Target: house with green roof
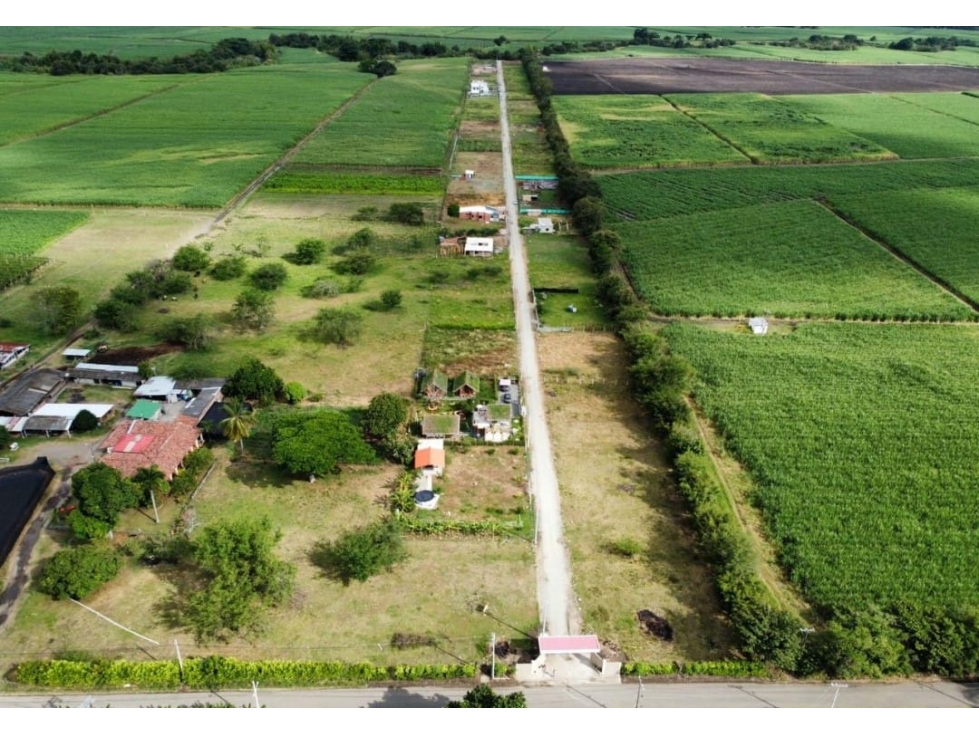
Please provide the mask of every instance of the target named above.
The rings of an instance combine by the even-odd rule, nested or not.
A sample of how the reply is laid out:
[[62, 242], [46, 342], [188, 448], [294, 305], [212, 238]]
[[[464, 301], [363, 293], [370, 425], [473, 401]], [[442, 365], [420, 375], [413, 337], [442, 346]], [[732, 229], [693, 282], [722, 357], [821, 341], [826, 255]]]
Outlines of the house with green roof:
[[436, 369], [425, 375], [421, 383], [421, 395], [431, 400], [436, 400], [445, 398], [448, 394], [449, 383], [448, 376], [443, 372]]
[[479, 391], [479, 377], [467, 370], [452, 381], [451, 391], [453, 396], [466, 399], [475, 397]]
[[159, 416], [162, 406], [161, 402], [145, 399], [139, 399], [126, 413], [127, 418], [143, 420], [154, 420]]

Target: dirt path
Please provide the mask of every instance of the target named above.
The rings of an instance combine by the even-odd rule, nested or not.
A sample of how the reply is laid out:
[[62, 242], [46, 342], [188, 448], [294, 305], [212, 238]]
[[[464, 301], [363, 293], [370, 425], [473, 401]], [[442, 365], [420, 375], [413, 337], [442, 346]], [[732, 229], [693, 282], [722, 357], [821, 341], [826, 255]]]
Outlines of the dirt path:
[[572, 635], [580, 632], [581, 623], [572, 588], [569, 556], [563, 535], [559, 491], [543, 400], [543, 390], [537, 355], [526, 256], [518, 224], [516, 184], [513, 171], [505, 85], [502, 64], [497, 62], [497, 73], [500, 96], [504, 183], [506, 194], [507, 227], [520, 360], [522, 400], [526, 411], [527, 447], [530, 466], [529, 489], [534, 500], [537, 524], [537, 564], [538, 598], [543, 631], [550, 635]]

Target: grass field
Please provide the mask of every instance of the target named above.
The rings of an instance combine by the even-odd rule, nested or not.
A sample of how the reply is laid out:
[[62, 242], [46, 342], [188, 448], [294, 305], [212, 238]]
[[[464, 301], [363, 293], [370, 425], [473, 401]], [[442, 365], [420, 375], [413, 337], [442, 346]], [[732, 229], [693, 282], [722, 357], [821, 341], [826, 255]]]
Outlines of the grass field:
[[979, 178], [979, 160], [963, 159], [959, 160], [886, 163], [870, 165], [841, 165], [774, 167], [763, 166], [728, 169], [654, 171], [602, 176], [598, 178], [606, 204], [625, 221], [646, 220], [792, 200], [824, 197], [832, 200], [839, 196], [894, 191], [934, 189], [973, 186]]
[[919, 274], [815, 202], [792, 202], [625, 225], [619, 228], [625, 251], [624, 259], [640, 294], [658, 312], [670, 315], [704, 315], [733, 316], [745, 314], [861, 318], [961, 319], [971, 317], [972, 311], [944, 293]]
[[[540, 234], [524, 236], [528, 260], [531, 285], [534, 289], [549, 288], [576, 288], [580, 293], [537, 293], [538, 314], [542, 323], [547, 326], [588, 328], [605, 324], [606, 320], [596, 293], [595, 279], [592, 273], [587, 248], [577, 236]], [[576, 314], [569, 312], [567, 308], [573, 305], [577, 310]]]
[[763, 163], [782, 162], [797, 162], [806, 163], [857, 160], [875, 160], [893, 158], [894, 154], [867, 138], [857, 136], [814, 115], [786, 104], [781, 99], [759, 94], [671, 94], [664, 97], [755, 162]]
[[553, 174], [553, 163], [550, 152], [543, 134], [539, 112], [520, 64], [516, 62], [504, 64], [504, 78], [507, 90], [507, 101], [511, 139], [514, 174], [543, 175]]
[[[937, 94], [897, 95], [816, 95], [782, 98], [785, 104], [808, 115], [814, 115], [836, 127], [875, 142], [904, 158], [929, 158], [979, 155], [979, 129], [975, 126], [979, 115], [979, 98], [941, 93]], [[951, 114], [970, 117], [971, 123]], [[949, 112], [944, 114], [933, 110], [943, 108]]]
[[745, 155], [658, 96], [592, 95], [579, 96], [562, 95], [554, 97], [554, 104], [560, 118], [562, 130], [569, 142], [575, 160], [588, 168], [644, 167], [731, 162], [749, 162]]
[[[7, 174], [0, 181], [0, 200], [17, 202], [155, 205], [206, 207], [221, 205], [373, 77], [356, 72], [351, 65], [263, 67], [209, 76], [86, 122], [53, 133], [0, 148], [0, 165]], [[30, 95], [16, 95], [12, 98], [25, 104]], [[5, 107], [5, 114], [16, 114], [18, 106]], [[112, 86], [112, 78], [94, 80]]]
[[295, 159], [297, 163], [325, 165], [418, 167], [440, 169], [444, 164], [451, 132], [455, 127], [467, 79], [468, 59], [400, 61], [397, 74], [380, 80], [337, 119], [314, 138]]
[[979, 211], [979, 188], [887, 192], [869, 196], [835, 197], [832, 202], [848, 217], [877, 238], [893, 247], [974, 301], [979, 301], [979, 251], [976, 246], [975, 225]]
[[979, 532], [975, 465], [979, 443], [979, 415], [972, 394], [979, 372], [979, 333], [973, 327], [925, 326], [808, 325], [785, 336], [760, 338], [676, 324], [667, 330], [672, 350], [688, 359], [697, 370], [695, 398], [718, 426], [730, 449], [750, 471], [757, 487], [754, 500], [763, 510], [770, 533], [791, 576], [813, 603], [826, 606], [884, 604], [903, 599], [953, 606], [979, 603], [979, 583], [974, 572], [973, 537]]

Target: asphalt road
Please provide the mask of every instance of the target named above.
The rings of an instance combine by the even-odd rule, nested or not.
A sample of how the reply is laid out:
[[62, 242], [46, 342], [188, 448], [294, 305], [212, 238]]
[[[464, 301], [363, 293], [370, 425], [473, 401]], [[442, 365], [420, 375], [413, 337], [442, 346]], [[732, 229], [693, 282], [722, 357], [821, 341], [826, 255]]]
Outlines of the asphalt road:
[[572, 635], [580, 632], [580, 616], [574, 601], [568, 552], [564, 542], [559, 492], [543, 400], [543, 392], [537, 356], [526, 256], [519, 228], [516, 184], [513, 172], [505, 86], [502, 63], [497, 61], [497, 76], [500, 101], [504, 180], [506, 199], [506, 227], [509, 247], [518, 343], [520, 354], [520, 386], [524, 406], [528, 456], [530, 467], [529, 488], [534, 501], [537, 523], [537, 581], [539, 606], [543, 631], [551, 635]]
[[[927, 684], [909, 683], [850, 684], [842, 689], [824, 683], [769, 684], [761, 683], [662, 683], [639, 685], [635, 683], [568, 686], [560, 685], [524, 688], [508, 687], [497, 689], [501, 693], [523, 690], [530, 708], [634, 708], [684, 708], [830, 708], [835, 703], [835, 708], [973, 708], [979, 703], [979, 686], [940, 682]], [[266, 708], [442, 708], [451, 700], [459, 700], [466, 691], [461, 688], [393, 688], [285, 690], [258, 690], [259, 703]], [[252, 690], [209, 693], [105, 693], [60, 695], [0, 695], [0, 708], [77, 707], [87, 703], [90, 707], [135, 708], [146, 706], [186, 706], [198, 702], [228, 702], [237, 706], [256, 705]]]

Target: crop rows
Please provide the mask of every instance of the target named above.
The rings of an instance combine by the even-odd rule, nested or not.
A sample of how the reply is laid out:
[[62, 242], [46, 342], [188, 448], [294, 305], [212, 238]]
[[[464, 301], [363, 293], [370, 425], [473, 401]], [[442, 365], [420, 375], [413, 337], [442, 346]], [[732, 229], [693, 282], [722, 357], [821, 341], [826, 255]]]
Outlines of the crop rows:
[[892, 153], [869, 139], [834, 126], [803, 110], [784, 103], [779, 99], [759, 94], [670, 94], [666, 98], [757, 162], [826, 162], [856, 160], [875, 160], [897, 157]]
[[[979, 131], [975, 123], [979, 115], [979, 100], [962, 94], [933, 94], [909, 95], [850, 94], [836, 95], [814, 95], [783, 98], [786, 104], [797, 110], [817, 116], [831, 124], [873, 141], [895, 152], [903, 158], [923, 158], [979, 155]], [[971, 119], [972, 123], [932, 110], [941, 110]]]
[[283, 193], [355, 194], [441, 194], [445, 187], [445, 180], [437, 176], [397, 176], [372, 174], [319, 173], [288, 170], [271, 178], [265, 186], [265, 190]]
[[[139, 205], [218, 206], [224, 203], [372, 77], [338, 65], [306, 66], [300, 67], [260, 67], [208, 77], [153, 96], [138, 103], [61, 130], [0, 148], [0, 201], [54, 203], [93, 203]], [[28, 95], [13, 95], [16, 100]]]
[[588, 96], [556, 96], [553, 101], [560, 118], [562, 130], [569, 142], [573, 157], [582, 165], [590, 168], [649, 167], [721, 162], [748, 162], [748, 158], [689, 117], [679, 112], [661, 97], [652, 96], [592, 95]]
[[823, 197], [833, 199], [839, 195], [874, 194], [879, 192], [972, 186], [979, 180], [979, 160], [958, 160], [907, 162], [866, 165], [719, 168], [707, 170], [669, 170], [603, 176], [598, 178], [606, 203], [613, 212], [625, 213], [627, 219], [643, 220], [717, 210], [738, 208], [764, 203]]
[[53, 240], [88, 220], [88, 213], [75, 211], [7, 210], [0, 210], [0, 255], [16, 255], [20, 256], [33, 255]]
[[780, 316], [804, 316], [870, 319], [968, 319], [972, 312], [823, 207], [811, 201], [797, 201], [621, 225], [619, 229], [629, 271], [640, 295], [657, 311], [668, 315], [701, 315], [734, 316], [753, 313]]
[[818, 605], [864, 607], [903, 599], [949, 606], [979, 604], [979, 577], [975, 572], [975, 539], [979, 530], [979, 404], [974, 397], [979, 378], [979, 335], [969, 326], [806, 324], [787, 336], [762, 338], [703, 329], [687, 324], [667, 328], [672, 350], [690, 361], [698, 371], [694, 396], [723, 434], [727, 445], [753, 475], [755, 495], [786, 568], [810, 600]]
[[468, 74], [465, 59], [445, 59], [425, 62], [401, 63], [397, 74], [380, 80], [310, 142], [296, 158], [297, 162], [305, 163], [341, 165], [406, 166], [440, 168], [443, 164]]
[[28, 281], [32, 275], [36, 271], [48, 262], [48, 258], [24, 255], [8, 255], [0, 254], [0, 292], [18, 283]]

